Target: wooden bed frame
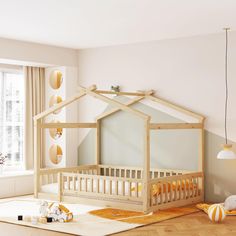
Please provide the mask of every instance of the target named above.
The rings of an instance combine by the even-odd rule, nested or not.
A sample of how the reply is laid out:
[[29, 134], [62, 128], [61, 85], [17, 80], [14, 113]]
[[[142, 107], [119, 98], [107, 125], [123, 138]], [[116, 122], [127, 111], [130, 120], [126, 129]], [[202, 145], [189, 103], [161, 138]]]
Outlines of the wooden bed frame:
[[[171, 207], [181, 206], [202, 201], [204, 200], [204, 118], [203, 116], [179, 106], [157, 97], [153, 95], [153, 91], [135, 92], [116, 92], [110, 91], [98, 90], [93, 84], [90, 88], [79, 87], [79, 92], [72, 97], [50, 108], [34, 117], [34, 194], [35, 198], [43, 198], [69, 202], [77, 202], [89, 204], [96, 204], [106, 206], [139, 211], [148, 212]], [[126, 167], [101, 165], [101, 120], [121, 110], [133, 114], [142, 119], [145, 130], [144, 141], [144, 152], [143, 167]], [[54, 128], [92, 128], [96, 129], [96, 148], [95, 165], [78, 166], [74, 167], [45, 169], [40, 167], [42, 156], [41, 129]], [[181, 170], [170, 170], [150, 169], [150, 130], [161, 130], [162, 129], [199, 129], [199, 152], [198, 171], [196, 172]], [[98, 116], [95, 123], [44, 123], [43, 118], [79, 99], [87, 94], [114, 106], [114, 108]], [[198, 123], [150, 123], [151, 117], [145, 113], [129, 107], [145, 98], [149, 99], [166, 107], [196, 119]], [[112, 94], [128, 96], [134, 96], [136, 97], [125, 103], [121, 103], [103, 94]], [[47, 184], [54, 184], [58, 185], [58, 194], [50, 194], [41, 191], [41, 187]]]

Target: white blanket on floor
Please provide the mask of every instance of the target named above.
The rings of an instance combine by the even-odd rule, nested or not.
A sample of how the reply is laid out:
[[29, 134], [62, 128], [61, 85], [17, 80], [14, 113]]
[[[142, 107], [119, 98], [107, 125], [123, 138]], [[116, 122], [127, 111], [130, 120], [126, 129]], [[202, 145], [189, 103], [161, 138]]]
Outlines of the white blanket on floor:
[[[18, 215], [29, 216], [39, 216], [39, 204], [40, 200], [27, 199], [29, 200], [12, 200], [5, 202], [0, 202], [0, 221], [5, 222], [21, 225], [53, 231], [66, 233], [74, 235], [95, 236], [99, 236], [112, 234], [131, 229], [140, 226], [139, 224], [131, 224], [102, 218], [88, 214], [88, 212], [92, 210], [101, 209], [101, 207], [90, 206], [86, 205], [76, 204], [65, 204], [66, 207], [73, 213], [74, 217], [74, 222], [62, 223], [57, 222], [45, 224], [38, 223], [37, 225], [34, 225], [30, 222], [20, 221], [16, 220]], [[9, 235], [8, 232], [1, 232], [0, 236], [1, 235]]]

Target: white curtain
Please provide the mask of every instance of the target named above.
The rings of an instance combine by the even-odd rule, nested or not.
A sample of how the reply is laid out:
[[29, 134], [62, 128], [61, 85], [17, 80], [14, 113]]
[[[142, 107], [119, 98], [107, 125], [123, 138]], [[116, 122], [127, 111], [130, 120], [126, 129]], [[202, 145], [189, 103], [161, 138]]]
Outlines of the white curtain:
[[[24, 153], [26, 169], [32, 169], [34, 162], [34, 150], [33, 146], [34, 128], [34, 124], [33, 117], [44, 110], [44, 106], [45, 90], [44, 88], [45, 84], [45, 69], [37, 67], [32, 67], [26, 66], [28, 67], [24, 67], [25, 87], [25, 114], [24, 147]], [[43, 143], [43, 136], [41, 132], [41, 140]], [[43, 165], [43, 163], [40, 164]]]

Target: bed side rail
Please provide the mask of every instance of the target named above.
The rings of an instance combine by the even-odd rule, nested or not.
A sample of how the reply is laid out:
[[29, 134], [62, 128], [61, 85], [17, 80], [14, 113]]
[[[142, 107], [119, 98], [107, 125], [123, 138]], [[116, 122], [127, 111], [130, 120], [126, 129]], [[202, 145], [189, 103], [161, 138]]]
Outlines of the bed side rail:
[[188, 202], [190, 204], [196, 201], [201, 198], [202, 192], [202, 188], [203, 172], [195, 172], [176, 176], [172, 176], [163, 178], [158, 178], [150, 180], [149, 184], [150, 190], [150, 207], [155, 207], [161, 206], [160, 209], [165, 204], [171, 207], [171, 203], [178, 201], [181, 202]]
[[65, 172], [75, 173], [92, 174], [97, 174], [97, 165], [81, 165], [81, 166], [62, 168], [48, 168], [40, 169], [39, 176], [40, 174], [40, 186], [43, 185], [47, 184], [56, 183], [58, 182], [58, 173]]
[[139, 179], [127, 178], [117, 178], [107, 176], [93, 175], [80, 174], [70, 173], [65, 173], [63, 172], [58, 175], [60, 180], [59, 189], [59, 197], [66, 195], [78, 196], [99, 197], [107, 197], [112, 199], [125, 200], [129, 201], [130, 200], [142, 202], [141, 193], [139, 189], [143, 181]]
[[[125, 178], [129, 178], [142, 179], [143, 168], [139, 167], [120, 166], [104, 165], [100, 165], [98, 166], [99, 172], [102, 176], [109, 176]], [[160, 169], [155, 168], [151, 168], [150, 171], [150, 177], [151, 179], [172, 176], [180, 175], [193, 172], [193, 171], [186, 170]]]

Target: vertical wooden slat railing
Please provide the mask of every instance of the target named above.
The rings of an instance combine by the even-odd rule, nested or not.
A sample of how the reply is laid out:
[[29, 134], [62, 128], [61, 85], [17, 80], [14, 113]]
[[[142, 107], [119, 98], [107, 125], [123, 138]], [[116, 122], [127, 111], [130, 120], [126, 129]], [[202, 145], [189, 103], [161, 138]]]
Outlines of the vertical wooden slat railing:
[[56, 168], [52, 169], [50, 168], [40, 169], [39, 174], [39, 191], [42, 185], [57, 183], [58, 181], [58, 173], [65, 172], [63, 171], [70, 173], [81, 173], [82, 171], [86, 174], [92, 173], [91, 171], [95, 170], [98, 167], [95, 165], [88, 165], [84, 166], [80, 166], [65, 168]]
[[141, 201], [142, 196], [139, 193], [139, 186], [142, 182], [141, 180], [121, 178], [122, 177], [111, 177], [94, 175], [78, 174], [72, 173], [62, 172], [62, 184], [61, 182], [62, 189], [61, 193], [69, 196], [77, 195], [86, 196], [92, 196], [96, 198], [103, 197], [109, 197], [113, 199], [125, 199], [126, 201], [133, 200], [142, 202]]
[[[159, 209], [174, 206], [178, 204], [183, 204], [194, 202], [198, 202], [201, 197], [201, 187], [200, 183], [203, 176], [203, 172], [194, 172], [196, 173], [182, 174], [184, 175], [168, 176], [168, 177], [152, 179], [150, 182], [150, 186], [151, 192], [150, 192], [152, 200], [150, 202], [152, 209]], [[157, 189], [157, 193], [153, 196], [153, 189]]]

